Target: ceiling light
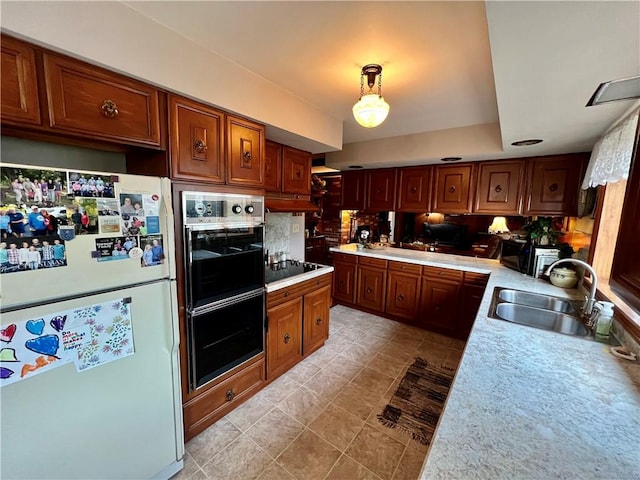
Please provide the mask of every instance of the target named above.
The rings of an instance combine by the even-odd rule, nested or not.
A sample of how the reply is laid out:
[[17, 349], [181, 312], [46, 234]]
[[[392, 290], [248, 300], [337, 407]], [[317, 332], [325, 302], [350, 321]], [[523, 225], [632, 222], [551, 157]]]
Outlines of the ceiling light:
[[632, 77], [606, 82], [600, 84], [590, 99], [586, 106], [593, 106], [614, 101], [635, 99], [640, 97], [640, 75]]
[[[353, 114], [357, 122], [362, 126], [368, 128], [372, 128], [381, 124], [386, 118], [389, 112], [389, 106], [385, 101], [381, 94], [381, 78], [382, 66], [375, 64], [370, 64], [362, 67], [361, 74], [361, 86], [360, 99], [353, 107]], [[364, 87], [364, 78], [366, 74], [369, 91], [365, 96]], [[372, 89], [375, 84], [376, 76], [378, 76], [378, 90], [376, 94]]]
[[444, 157], [440, 159], [440, 160], [444, 162], [453, 162], [462, 160], [462, 157]]
[[526, 140], [516, 141], [510, 144], [513, 146], [528, 146], [538, 144], [543, 142], [543, 140], [541, 139], [528, 139]]

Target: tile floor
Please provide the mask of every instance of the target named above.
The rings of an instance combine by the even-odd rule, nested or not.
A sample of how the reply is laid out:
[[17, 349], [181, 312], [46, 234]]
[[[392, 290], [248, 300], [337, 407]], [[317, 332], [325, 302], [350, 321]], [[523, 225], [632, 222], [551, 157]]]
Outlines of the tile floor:
[[185, 468], [172, 480], [244, 480], [248, 479], [273, 480], [361, 480], [417, 480], [428, 449], [411, 439], [406, 433], [385, 427], [376, 418], [393, 394], [408, 365], [419, 355], [428, 360], [455, 368], [461, 358], [464, 342], [341, 306], [331, 308], [329, 339], [324, 346], [253, 397], [186, 444]]

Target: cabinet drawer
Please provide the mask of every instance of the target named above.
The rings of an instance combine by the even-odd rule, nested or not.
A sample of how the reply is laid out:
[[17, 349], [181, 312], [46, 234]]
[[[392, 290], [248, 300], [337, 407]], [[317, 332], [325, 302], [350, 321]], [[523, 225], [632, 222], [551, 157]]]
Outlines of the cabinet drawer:
[[333, 261], [336, 262], [349, 263], [356, 264], [359, 258], [355, 255], [340, 253], [333, 253]]
[[158, 99], [158, 91], [154, 88], [96, 67], [45, 53], [44, 58], [46, 86], [50, 120], [50, 126], [57, 129], [103, 138], [123, 143], [141, 144], [147, 146], [160, 146], [160, 129]]
[[252, 394], [261, 388], [265, 380], [265, 362], [264, 358], [244, 368], [185, 404], [183, 408], [186, 431], [186, 441], [210, 425], [218, 418], [230, 411]]
[[302, 282], [297, 283], [268, 294], [267, 297], [267, 307], [268, 309], [295, 298], [314, 291], [324, 286], [331, 285], [332, 274], [328, 273]]
[[359, 261], [359, 265], [364, 265], [374, 267], [382, 268], [386, 269], [387, 267], [387, 260], [377, 258], [367, 257], [360, 257]]
[[470, 285], [485, 286], [487, 283], [490, 275], [472, 272], [464, 272], [464, 282], [466, 285]]
[[456, 282], [462, 283], [463, 279], [463, 271], [456, 270], [444, 268], [425, 266], [423, 269], [423, 275], [434, 279], [455, 281]]
[[390, 270], [407, 273], [415, 274], [420, 275], [422, 270], [422, 266], [418, 265], [401, 262], [393, 261], [389, 261], [388, 268]]

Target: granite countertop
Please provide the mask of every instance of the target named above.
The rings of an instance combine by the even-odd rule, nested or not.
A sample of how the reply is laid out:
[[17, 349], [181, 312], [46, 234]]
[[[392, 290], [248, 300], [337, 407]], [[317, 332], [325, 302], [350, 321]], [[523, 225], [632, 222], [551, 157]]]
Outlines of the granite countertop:
[[619, 359], [610, 354], [607, 346], [594, 341], [537, 329], [486, 317], [495, 287], [505, 287], [576, 299], [578, 292], [563, 289], [503, 267], [498, 261], [426, 252], [388, 248], [381, 250], [358, 250], [347, 244], [332, 251], [491, 274], [488, 284], [421, 474], [421, 479], [551, 479], [566, 478], [613, 479], [640, 478], [640, 364]]

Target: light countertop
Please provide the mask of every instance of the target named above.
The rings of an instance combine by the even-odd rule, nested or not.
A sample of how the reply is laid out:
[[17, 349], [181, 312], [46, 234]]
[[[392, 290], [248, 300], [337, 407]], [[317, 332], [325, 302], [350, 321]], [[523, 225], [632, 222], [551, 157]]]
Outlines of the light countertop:
[[323, 275], [328, 274], [334, 271], [334, 268], [331, 266], [323, 266], [323, 268], [318, 269], [292, 276], [284, 279], [271, 282], [266, 284], [266, 292], [269, 293], [285, 288], [300, 282], [304, 281]]
[[356, 250], [352, 244], [332, 249], [332, 251], [491, 274], [486, 290], [421, 474], [421, 479], [558, 479], [562, 478], [617, 479], [640, 479], [640, 364], [615, 358], [606, 345], [582, 338], [550, 332], [486, 317], [495, 287], [505, 287], [576, 299], [576, 290], [565, 290], [501, 266], [498, 261], [436, 253], [388, 248], [381, 250]]

